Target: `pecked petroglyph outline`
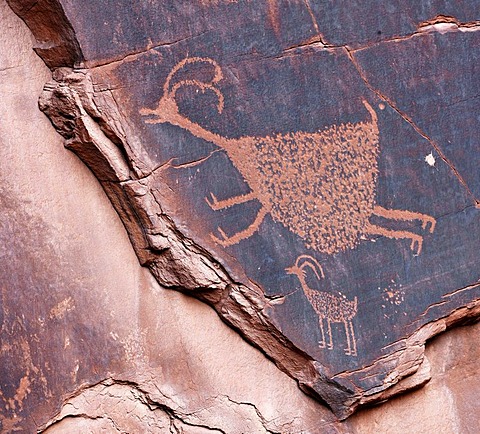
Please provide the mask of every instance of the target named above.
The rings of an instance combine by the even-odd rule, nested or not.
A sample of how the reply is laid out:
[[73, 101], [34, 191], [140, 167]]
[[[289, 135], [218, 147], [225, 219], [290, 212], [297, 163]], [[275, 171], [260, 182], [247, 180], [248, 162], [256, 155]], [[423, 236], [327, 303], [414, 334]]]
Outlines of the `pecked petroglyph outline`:
[[[421, 221], [423, 230], [434, 231], [436, 220], [428, 215], [407, 210], [387, 209], [375, 203], [375, 193], [378, 174], [379, 135], [376, 112], [366, 100], [362, 101], [370, 116], [370, 121], [332, 125], [315, 132], [295, 132], [261, 137], [247, 136], [228, 138], [208, 130], [181, 114], [176, 101], [176, 93], [183, 86], [194, 87], [203, 92], [213, 92], [217, 99], [216, 108], [220, 115], [224, 107], [224, 97], [216, 85], [224, 78], [220, 66], [211, 58], [190, 57], [178, 62], [168, 74], [163, 87], [163, 94], [156, 109], [141, 109], [140, 114], [151, 117], [145, 123], [169, 123], [188, 131], [194, 136], [212, 143], [224, 150], [251, 190], [248, 194], [219, 200], [212, 194], [206, 201], [212, 210], [220, 210], [258, 199], [262, 206], [254, 220], [247, 228], [229, 236], [218, 226], [221, 239], [211, 233], [212, 240], [225, 247], [236, 244], [257, 232], [267, 214], [303, 239], [307, 248], [328, 254], [332, 254], [356, 247], [362, 235], [379, 235], [394, 239], [409, 239], [411, 249], [418, 255], [422, 251], [423, 236], [406, 230], [391, 230], [369, 222], [369, 218], [373, 215], [389, 220]], [[213, 68], [210, 80], [184, 79], [171, 83], [176, 74], [187, 66], [196, 63], [203, 63]]]
[[[358, 303], [356, 295], [353, 300], [349, 300], [343, 295], [337, 295], [323, 291], [317, 291], [309, 287], [306, 281], [306, 272], [305, 268], [310, 268], [318, 279], [325, 277], [323, 269], [316, 259], [308, 255], [301, 255], [296, 260], [295, 265], [286, 269], [287, 273], [296, 275], [300, 282], [303, 292], [318, 316], [321, 335], [320, 348], [333, 349], [333, 345], [331, 323], [341, 323], [344, 325], [347, 343], [347, 348], [344, 349], [346, 355], [357, 356], [357, 351], [356, 340], [352, 320], [357, 313]], [[324, 321], [327, 323], [327, 331], [328, 343], [325, 339]]]

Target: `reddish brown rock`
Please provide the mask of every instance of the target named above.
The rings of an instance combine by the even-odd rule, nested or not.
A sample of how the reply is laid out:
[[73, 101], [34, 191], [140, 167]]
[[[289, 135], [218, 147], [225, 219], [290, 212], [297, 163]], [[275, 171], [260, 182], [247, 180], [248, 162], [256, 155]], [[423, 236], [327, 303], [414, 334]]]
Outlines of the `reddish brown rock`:
[[477, 352], [478, 348], [476, 337], [480, 328], [480, 324], [474, 326], [458, 328], [436, 338], [427, 346], [426, 356], [431, 362], [431, 374], [432, 378], [428, 384], [421, 389], [395, 398], [379, 406], [360, 412], [348, 419], [354, 433], [367, 433], [390, 432], [394, 433], [409, 432], [476, 433], [480, 428], [480, 423], [478, 417], [478, 404], [480, 389], [478, 381], [479, 368]]
[[[45, 432], [82, 433], [118, 428], [132, 432], [166, 432], [173, 426], [186, 433], [199, 433], [215, 430], [232, 433], [278, 431], [336, 432], [333, 415], [325, 408], [302, 393], [294, 382], [220, 320], [213, 310], [192, 298], [159, 286], [147, 270], [140, 266], [121, 222], [94, 176], [76, 156], [63, 148], [63, 141], [38, 108], [38, 97], [45, 82], [51, 80], [50, 72], [32, 50], [33, 40], [28, 30], [1, 0], [0, 65], [0, 91], [2, 95], [0, 133], [0, 354], [0, 432]], [[70, 402], [79, 406], [77, 414]]]
[[[109, 3], [93, 18], [94, 1], [78, 6], [63, 2], [64, 19], [77, 35], [76, 60], [84, 60], [83, 68], [56, 70], [39, 103], [71, 147], [89, 166], [101, 182], [124, 223], [141, 263], [149, 267], [161, 285], [187, 292], [213, 305], [221, 317], [264, 351], [307, 392], [325, 400], [342, 419], [359, 406], [428, 381], [424, 342], [451, 325], [478, 318], [478, 181], [470, 169], [475, 160], [465, 157], [478, 151], [470, 132], [476, 129], [476, 107], [470, 105], [448, 113], [453, 120], [440, 128], [432, 118], [408, 107], [424, 101], [437, 106], [473, 93], [479, 82], [473, 68], [463, 70], [464, 88], [455, 88], [444, 67], [442, 53], [447, 52], [451, 63], [466, 58], [475, 65], [475, 24], [465, 37], [462, 25], [453, 25], [445, 36], [437, 27], [399, 41], [363, 45], [364, 36], [348, 43], [356, 48], [325, 48], [318, 35], [319, 23], [311, 19], [317, 11], [303, 4], [270, 6], [253, 15], [250, 2], [183, 5], [169, 12], [144, 7], [110, 9]], [[409, 52], [416, 41], [430, 53], [430, 61], [448, 85], [442, 89], [438, 81], [395, 80], [382, 59], [415, 59]], [[465, 153], [446, 146], [467, 118]], [[220, 24], [232, 11], [243, 11], [229, 28]], [[448, 48], [456, 44], [472, 44], [468, 53]], [[162, 20], [170, 13], [176, 26], [165, 26]], [[59, 56], [57, 65], [75, 66]], [[106, 36], [116, 31], [114, 43]], [[39, 24], [26, 17], [33, 29]], [[442, 11], [432, 8], [435, 17]]]

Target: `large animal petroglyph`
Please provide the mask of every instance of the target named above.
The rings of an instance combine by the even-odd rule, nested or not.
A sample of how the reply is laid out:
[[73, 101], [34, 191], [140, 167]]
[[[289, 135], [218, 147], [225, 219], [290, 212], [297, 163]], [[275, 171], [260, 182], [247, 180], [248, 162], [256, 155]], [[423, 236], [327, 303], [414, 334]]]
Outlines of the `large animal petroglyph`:
[[[323, 253], [332, 254], [356, 247], [363, 235], [379, 235], [394, 239], [408, 239], [412, 250], [418, 255], [422, 250], [423, 236], [407, 230], [394, 230], [371, 223], [370, 218], [375, 215], [388, 220], [421, 221], [423, 230], [434, 231], [436, 220], [429, 215], [405, 210], [387, 209], [376, 203], [376, 188], [378, 175], [379, 135], [376, 112], [366, 100], [362, 101], [370, 119], [359, 122], [332, 125], [315, 132], [293, 132], [285, 134], [274, 134], [261, 137], [251, 136], [228, 138], [213, 132], [190, 120], [180, 112], [175, 96], [181, 87], [190, 87], [205, 92], [213, 92], [216, 96], [218, 114], [223, 113], [224, 97], [217, 85], [223, 77], [221, 69], [215, 61], [209, 58], [192, 57], [180, 61], [168, 74], [163, 89], [163, 95], [155, 109], [142, 109], [141, 114], [148, 117], [146, 123], [170, 123], [188, 131], [194, 136], [213, 143], [224, 150], [251, 189], [250, 193], [230, 198], [218, 199], [213, 194], [205, 200], [214, 211], [242, 204], [252, 200], [258, 200], [262, 206], [255, 219], [247, 228], [228, 236], [219, 226], [220, 238], [212, 234], [212, 238], [221, 246], [230, 246], [252, 236], [259, 228], [267, 214], [303, 239], [307, 247]], [[174, 77], [179, 71], [186, 72], [188, 65], [202, 63], [209, 67], [209, 80], [189, 79]]]

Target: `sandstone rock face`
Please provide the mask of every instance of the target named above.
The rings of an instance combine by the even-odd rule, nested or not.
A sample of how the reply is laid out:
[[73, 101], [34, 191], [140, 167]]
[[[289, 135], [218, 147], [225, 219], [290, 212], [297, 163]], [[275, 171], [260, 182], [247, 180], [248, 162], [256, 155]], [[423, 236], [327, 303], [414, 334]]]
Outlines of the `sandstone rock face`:
[[425, 433], [430, 432], [453, 433], [476, 433], [480, 428], [480, 422], [478, 418], [478, 402], [480, 390], [477, 378], [480, 369], [478, 361], [478, 346], [476, 342], [478, 338], [479, 324], [472, 327], [465, 327], [454, 330], [436, 338], [426, 349], [426, 356], [431, 362], [431, 372], [432, 378], [426, 386], [419, 390], [393, 399], [377, 407], [360, 412], [349, 419], [352, 432], [357, 433], [396, 433], [404, 432]]
[[[328, 22], [319, 36], [319, 10], [298, 5], [268, 7], [257, 21], [247, 19], [241, 41], [255, 43], [255, 49], [247, 49], [223, 28], [224, 52], [208, 42], [218, 37], [214, 17], [249, 4], [222, 2], [177, 12], [186, 15], [173, 26], [159, 27], [163, 11], [107, 9], [94, 19], [109, 19], [104, 28], [92, 20], [91, 4], [36, 2], [32, 8], [11, 4], [43, 44], [37, 51], [53, 70], [53, 77], [29, 49], [36, 42], [2, 2], [2, 77], [2, 263], [1, 427], [3, 431], [90, 432], [208, 432], [432, 432], [478, 432], [470, 405], [478, 400], [475, 328], [460, 329], [436, 340], [424, 358], [424, 341], [451, 325], [478, 317], [478, 269], [476, 250], [478, 230], [475, 112], [476, 62], [458, 65], [465, 83], [459, 85], [445, 73], [456, 59], [478, 55], [475, 24], [466, 4], [457, 22], [429, 27], [438, 10], [411, 14], [421, 22], [420, 31], [402, 25], [391, 35], [349, 34], [358, 30], [345, 26], [344, 44], [357, 40], [351, 47], [325, 49]], [[303, 227], [294, 222], [296, 214], [308, 219], [314, 210], [287, 195], [293, 189], [304, 190], [308, 177], [274, 193], [276, 184], [262, 191], [268, 179], [290, 183], [292, 166], [267, 167], [269, 152], [286, 153], [280, 143], [295, 143], [314, 173], [324, 170], [308, 154], [308, 143], [337, 143], [348, 134], [372, 149], [372, 158], [357, 162], [356, 170], [370, 173], [361, 196], [344, 184], [332, 185], [364, 204], [347, 231], [339, 235], [336, 225], [324, 239], [311, 220]], [[301, 393], [293, 382], [222, 323], [208, 307], [165, 287], [177, 289], [210, 303], [224, 319], [265, 352], [306, 391], [327, 401], [338, 417], [344, 417], [362, 403], [382, 399], [433, 380], [423, 389], [339, 423], [330, 411]], [[149, 267], [157, 282], [137, 262], [121, 224], [93, 176], [67, 150], [36, 106], [43, 84], [49, 80], [39, 104], [70, 147], [85, 161], [102, 185], [125, 226], [140, 263]], [[367, 233], [365, 225], [380, 226], [392, 211], [409, 211], [421, 223], [386, 226], [392, 236]], [[426, 70], [414, 54], [420, 50], [427, 54], [436, 76], [445, 78], [438, 96]], [[256, 192], [256, 201], [222, 204], [221, 199]], [[149, 15], [156, 39], [145, 42], [142, 35], [151, 35], [140, 18]], [[329, 314], [314, 294], [328, 294], [321, 282], [329, 283]], [[187, 28], [200, 9], [208, 15], [196, 28]], [[267, 211], [258, 227], [249, 226], [263, 210]], [[139, 36], [127, 34], [135, 17]], [[461, 130], [464, 147], [451, 145]], [[243, 51], [249, 55], [238, 65], [232, 61]], [[305, 15], [313, 23], [294, 26]], [[117, 40], [112, 44], [108, 35], [115, 27]], [[302, 109], [297, 98], [310, 94]], [[252, 155], [261, 165], [242, 162]], [[165, 104], [163, 112], [156, 109], [160, 97]], [[409, 63], [420, 75], [409, 76]], [[311, 195], [327, 194], [320, 186]], [[404, 414], [413, 405], [422, 411]], [[338, 166], [330, 164], [328, 180]], [[293, 49], [306, 36], [313, 39]], [[332, 80], [340, 69], [345, 77]], [[330, 101], [343, 101], [335, 110]], [[175, 85], [190, 80], [182, 90]], [[337, 212], [346, 217], [348, 207]]]
[[34, 40], [26, 27], [3, 0], [0, 4], [0, 15], [2, 19], [0, 81], [2, 100], [0, 107], [1, 227], [0, 392], [0, 432], [36, 432], [50, 425], [46, 432], [112, 432], [116, 426], [130, 433], [153, 432], [226, 432], [309, 431], [313, 432], [336, 431], [330, 424], [335, 419], [329, 411], [303, 394], [294, 382], [223, 323], [208, 306], [180, 293], [162, 288], [138, 262], [124, 228], [97, 180], [79, 159], [63, 147], [63, 138], [57, 134], [46, 117], [38, 108], [38, 98], [45, 82], [51, 80], [50, 72], [32, 50]]

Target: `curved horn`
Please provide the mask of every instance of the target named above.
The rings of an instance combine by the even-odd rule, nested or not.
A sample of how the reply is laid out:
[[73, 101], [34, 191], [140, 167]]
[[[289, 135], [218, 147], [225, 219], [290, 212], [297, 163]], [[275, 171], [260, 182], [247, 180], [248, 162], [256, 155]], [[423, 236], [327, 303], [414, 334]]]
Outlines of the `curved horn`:
[[196, 63], [208, 63], [214, 66], [214, 75], [211, 81], [206, 83], [212, 85], [219, 82], [223, 77], [223, 75], [220, 66], [214, 60], [210, 58], [194, 57], [187, 57], [175, 65], [170, 72], [167, 77], [163, 89], [165, 94], [169, 93], [169, 89], [171, 80], [176, 73], [189, 64]]
[[[301, 255], [297, 258], [296, 262], [296, 266], [300, 268], [301, 269], [306, 266], [310, 267], [314, 272], [318, 280], [319, 279], [320, 281], [320, 277], [324, 278], [325, 278], [324, 272], [322, 267], [317, 260], [313, 257], [309, 255]], [[311, 262], [306, 262], [301, 266], [299, 266], [299, 262], [303, 259], [308, 260]], [[316, 266], [320, 272], [320, 275], [318, 274], [317, 269], [314, 267]]]
[[218, 113], [222, 113], [224, 106], [224, 98], [222, 93], [213, 84], [209, 83], [204, 83], [200, 81], [196, 80], [185, 80], [175, 84], [172, 88], [170, 92], [170, 96], [174, 99], [178, 89], [182, 86], [193, 86], [197, 87], [201, 89], [202, 93], [206, 91], [206, 90], [210, 90], [214, 92], [217, 97], [218, 101], [216, 106]]

